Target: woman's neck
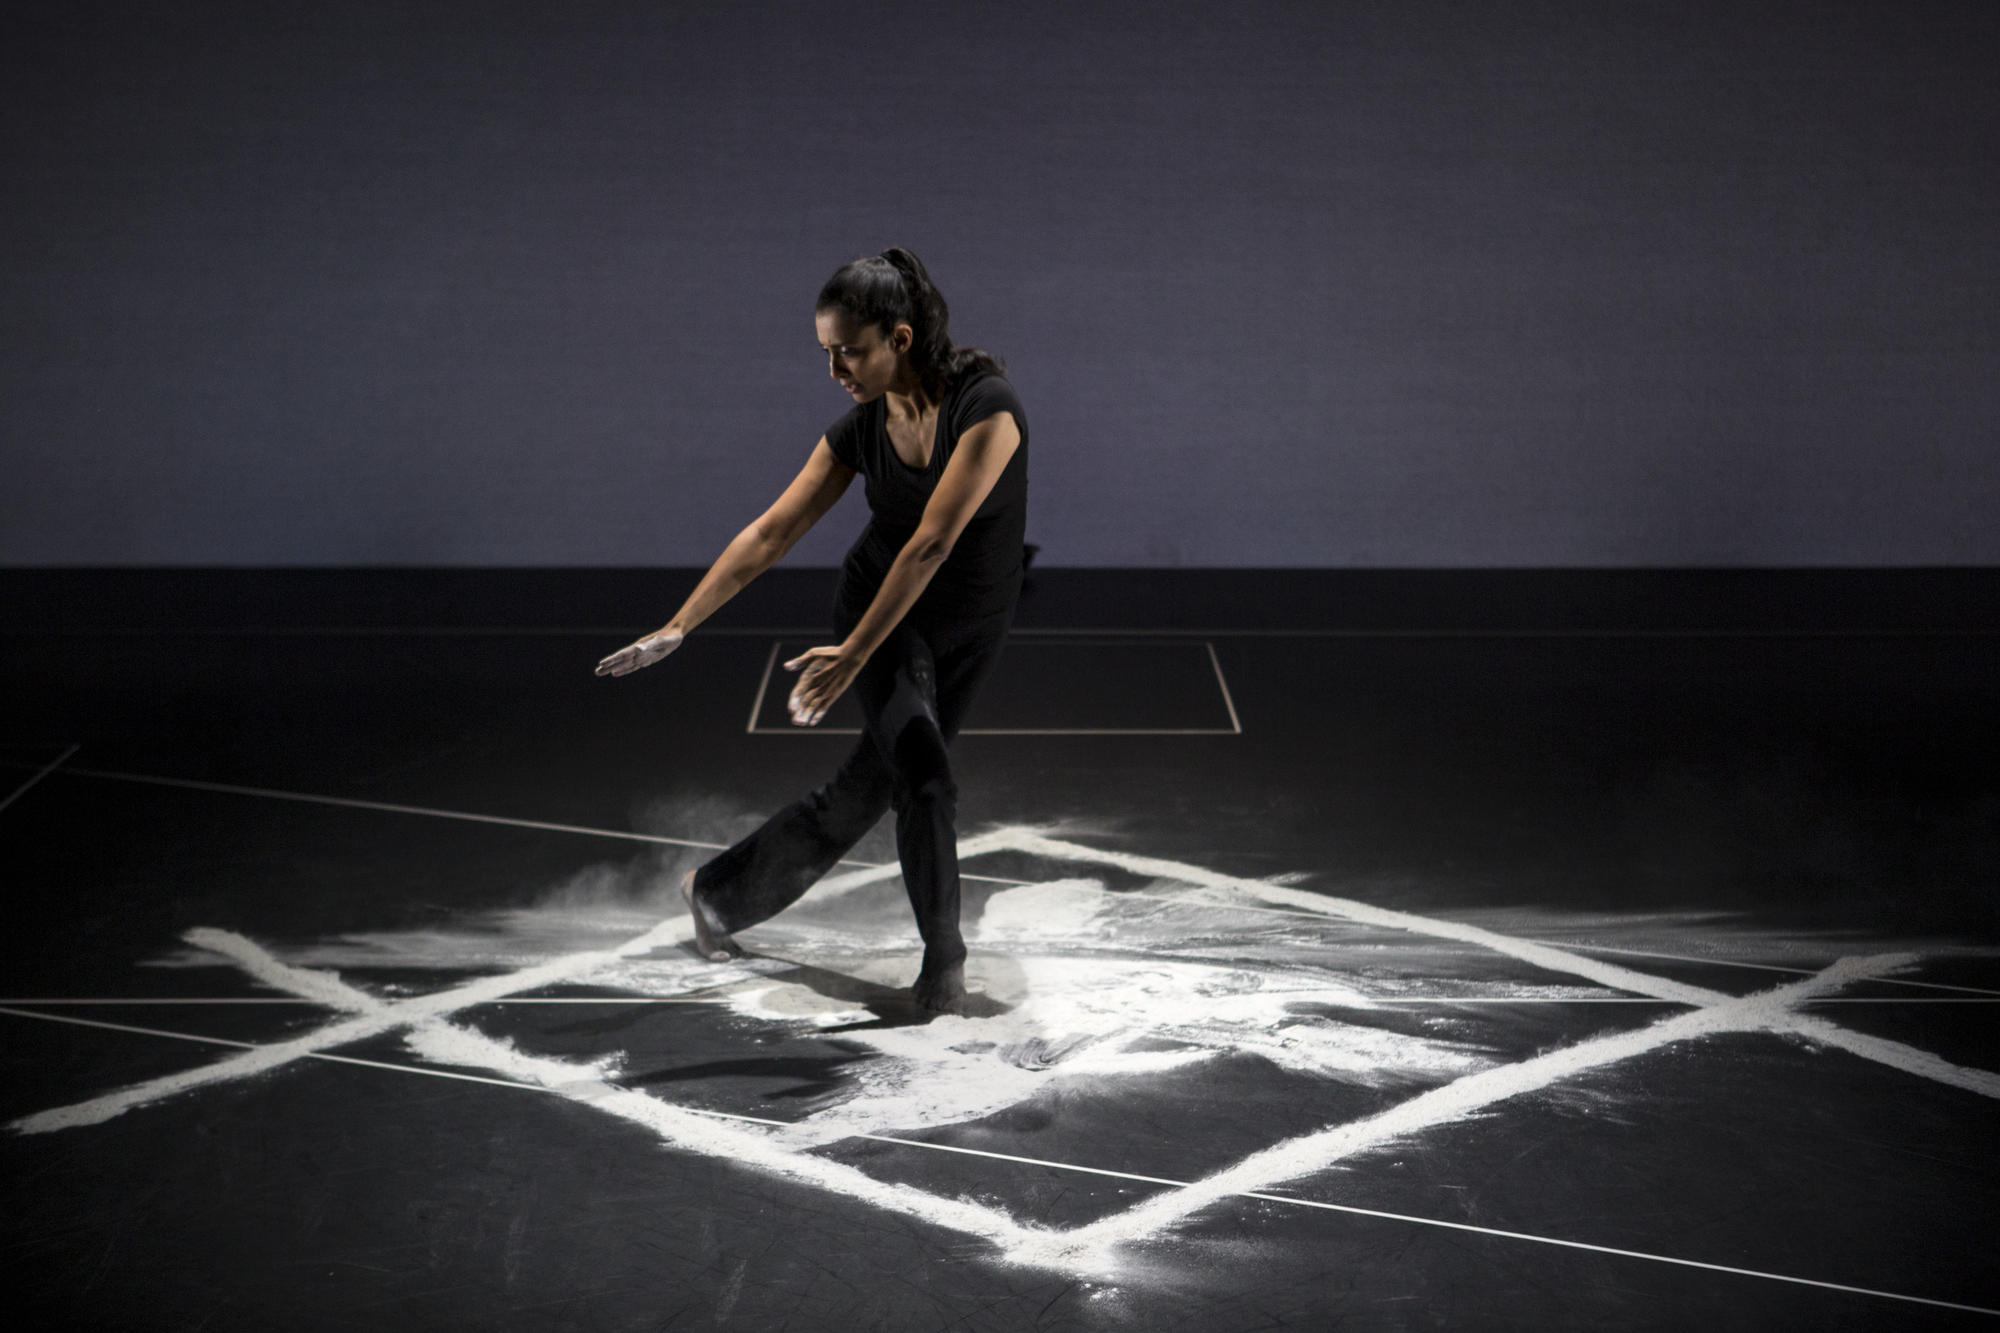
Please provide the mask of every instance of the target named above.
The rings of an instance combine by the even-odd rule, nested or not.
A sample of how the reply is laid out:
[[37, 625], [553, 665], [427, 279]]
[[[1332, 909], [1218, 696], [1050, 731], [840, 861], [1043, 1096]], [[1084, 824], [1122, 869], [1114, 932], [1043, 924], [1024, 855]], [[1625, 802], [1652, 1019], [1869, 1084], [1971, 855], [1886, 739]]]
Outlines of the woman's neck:
[[896, 419], [919, 420], [935, 411], [937, 402], [924, 388], [920, 382], [892, 385], [884, 394], [886, 408], [890, 416]]

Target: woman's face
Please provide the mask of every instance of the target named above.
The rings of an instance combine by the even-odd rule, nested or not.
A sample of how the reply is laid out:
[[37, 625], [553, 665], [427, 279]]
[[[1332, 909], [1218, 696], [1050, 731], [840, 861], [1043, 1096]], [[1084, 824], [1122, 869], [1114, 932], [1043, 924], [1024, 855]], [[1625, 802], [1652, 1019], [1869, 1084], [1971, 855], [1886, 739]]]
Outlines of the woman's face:
[[909, 326], [900, 324], [886, 336], [878, 326], [859, 326], [837, 309], [816, 314], [817, 339], [828, 356], [830, 376], [859, 403], [871, 401], [896, 385], [911, 338]]

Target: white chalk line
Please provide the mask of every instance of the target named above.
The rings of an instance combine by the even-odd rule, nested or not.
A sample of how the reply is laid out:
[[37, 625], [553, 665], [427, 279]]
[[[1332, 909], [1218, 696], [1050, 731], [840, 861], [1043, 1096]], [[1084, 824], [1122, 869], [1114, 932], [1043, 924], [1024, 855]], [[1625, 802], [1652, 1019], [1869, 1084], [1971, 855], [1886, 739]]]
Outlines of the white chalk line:
[[70, 1106], [57, 1108], [12, 1122], [19, 1132], [45, 1132], [105, 1121], [133, 1108], [203, 1086], [273, 1069], [311, 1052], [349, 1044], [400, 1027], [431, 1020], [484, 1001], [577, 979], [613, 961], [667, 945], [680, 945], [692, 939], [681, 918], [671, 918], [613, 949], [567, 955], [511, 973], [475, 979], [452, 989], [389, 1003], [355, 990], [327, 974], [287, 967], [270, 959], [258, 946], [232, 933], [203, 928], [188, 932], [183, 938], [231, 958], [257, 978], [294, 993], [326, 997], [326, 1004], [350, 1012], [350, 1017], [289, 1040], [258, 1047], [212, 1065], [150, 1080]]
[[[1890, 1291], [1542, 1235], [1257, 1191], [1244, 1191], [1238, 1197], [1465, 1232], [1724, 1273], [1988, 1315], [2000, 1315], [1999, 1310]], [[872, 1141], [1172, 1188], [1187, 1188], [1191, 1182], [893, 1136], [866, 1134], [853, 1136]], [[429, 1066], [410, 1065], [316, 1052], [312, 1058], [362, 1067], [544, 1093], [554, 1091], [540, 1084], [476, 1075]], [[249, 1043], [220, 1038], [26, 1012], [0, 1007], [0, 1013], [201, 1043], [246, 1047]], [[733, 1113], [685, 1108], [698, 1115], [775, 1126], [788, 1123]]]
[[[1235, 1197], [1477, 1234], [1498, 1239], [1542, 1244], [1617, 1257], [1666, 1264], [1987, 1315], [2000, 1315], [2000, 1310], [1891, 1291], [1569, 1239], [1260, 1191], [1243, 1191]], [[1193, 1182], [890, 1135], [858, 1134], [851, 1137], [882, 1143], [1176, 1189], [1188, 1188]], [[316, 1052], [311, 1057], [333, 1063], [540, 1093], [555, 1091], [542, 1084], [477, 1075], [426, 1065], [413, 1065]], [[191, 1042], [242, 1047], [250, 1043], [222, 1038], [21, 1011], [0, 1005], [0, 1013]], [[722, 1111], [683, 1108], [698, 1116], [786, 1128], [789, 1122]]]
[[[0, 997], [0, 1006], [31, 1007], [124, 1006], [133, 1007], [174, 1006], [317, 1006], [319, 1001], [288, 996], [128, 997]], [[1615, 996], [1395, 996], [1370, 996], [1370, 1007], [1405, 1005], [1459, 1006], [1570, 1005], [1595, 1006], [1611, 1005], [1670, 1006], [1678, 1002], [1647, 997]], [[635, 995], [583, 997], [505, 997], [484, 1002], [483, 1007], [582, 1005], [593, 1006], [702, 1005], [724, 1002], [719, 998], [676, 994], [664, 996]], [[2000, 1005], [2000, 998], [1943, 996], [1937, 997], [1875, 996], [1871, 997], [1823, 997], [1802, 1001], [1802, 1005], [1888, 1006], [1929, 1005]]]
[[[1685, 962], [1717, 967], [1768, 972], [1794, 976], [1812, 975], [1811, 968], [1688, 955], [1605, 945], [1521, 937], [1513, 937], [1554, 948], [1592, 953], [1607, 953]], [[1909, 988], [1945, 991], [2000, 998], [2000, 990], [1904, 978], [1881, 978], [1878, 984]], [[1240, 901], [1229, 903], [1229, 910], [1307, 920], [1327, 921], [1326, 912], [1248, 904]], [[1116, 898], [1154, 901], [1177, 906], [1187, 906], [1187, 899], [1137, 890], [1127, 890], [1116, 893]]]
[[[1727, 994], [1671, 982], [1547, 946], [1528, 944], [1496, 933], [1347, 900], [1311, 894], [1255, 880], [1243, 880], [1172, 861], [1098, 849], [1045, 836], [1031, 830], [1007, 828], [966, 840], [961, 846], [962, 857], [1003, 848], [1036, 852], [1059, 859], [1107, 863], [1132, 871], [1261, 899], [1292, 903], [1331, 916], [1477, 944], [1540, 966], [1576, 974], [1609, 986], [1683, 1004], [1711, 1005], [1732, 999]], [[2000, 1076], [1953, 1066], [1928, 1053], [1879, 1038], [1862, 1037], [1818, 1020], [1800, 1017], [1793, 1030], [1893, 1066], [1993, 1096], [2000, 1096]], [[569, 979], [561, 970], [577, 959], [596, 960], [604, 955], [581, 954], [429, 997], [450, 1008], [465, 1007], [460, 997], [475, 991], [492, 998]], [[822, 895], [836, 894], [871, 880], [880, 869], [836, 877], [821, 886]], [[120, 1114], [125, 1105], [110, 1106], [130, 1093], [103, 1099], [108, 1114]], [[344, 1024], [326, 1031], [345, 1045]], [[639, 938], [653, 940], [663, 926]], [[404, 1006], [417, 1007], [423, 1001], [406, 1001]]]
[[[1335, 1158], [1461, 1115], [1473, 1108], [1543, 1087], [1582, 1068], [1615, 1061], [1667, 1042], [1745, 1027], [1801, 1031], [1815, 1036], [1852, 1037], [1843, 1030], [1815, 1020], [1798, 1020], [1769, 995], [1741, 999], [1671, 983], [1539, 945], [1528, 946], [1483, 930], [1339, 900], [1326, 900], [1259, 881], [1239, 881], [1181, 864], [1096, 850], [1022, 830], [1002, 830], [983, 841], [1072, 860], [1098, 860], [1188, 883], [1334, 907], [1334, 914], [1472, 943], [1497, 942], [1501, 952], [1602, 980], [1610, 976], [1639, 983], [1626, 989], [1664, 988], [1677, 1002], [1706, 1001], [1693, 1013], [1516, 1065], [1471, 1076], [1422, 1095], [1385, 1114], [1311, 1138], [1345, 1140]], [[477, 1065], [516, 1065], [565, 1095], [588, 1080], [575, 1077], [590, 1072], [561, 1062], [539, 1061], [476, 1033], [446, 1027], [437, 1019], [476, 1000], [553, 982], [583, 959], [595, 967], [605, 955], [575, 955], [502, 978], [493, 978], [390, 1007], [330, 976], [281, 965], [249, 941], [224, 931], [190, 931], [190, 940], [229, 955], [263, 981], [319, 997], [338, 1008], [376, 1007], [363, 1023], [415, 1024], [409, 1039], [420, 1050], [431, 1044], [434, 1059], [453, 1049], [452, 1063], [471, 1052]], [[1076, 1255], [1145, 1236], [1251, 1184], [1267, 1190], [1282, 1179], [1324, 1168], [1316, 1164], [1324, 1149], [1300, 1156], [1295, 1143], [1254, 1155], [1230, 1170], [1177, 1192], [1163, 1216], [1157, 1202], [1068, 1234], [1030, 1231], [994, 1212], [900, 1188], [883, 1195], [872, 1184], [842, 1192], [999, 1241], [1002, 1233], [1014, 1242], [1009, 1257], [1074, 1269]], [[671, 1142], [703, 1150], [661, 1117], [687, 1112], [651, 1098], [599, 1083], [584, 1100], [650, 1126]], [[1874, 1045], [1915, 1056], [1915, 1072], [1954, 1083], [1955, 1075], [1992, 1078], [1981, 1071], [1965, 1071], [1927, 1054], [1876, 1041]], [[1866, 973], [1862, 962], [1842, 962], [1820, 978], [1774, 992], [1801, 998]], [[233, 1068], [236, 1060], [209, 1067], [235, 1077], [286, 1062], [298, 1041], [248, 1054], [267, 1057], [258, 1068]], [[356, 1022], [351, 1019], [315, 1034], [322, 1046], [336, 1033], [342, 1041], [356, 1039]], [[780, 1160], [760, 1162], [780, 1175], [800, 1178], [791, 1154], [775, 1149]], [[32, 1117], [15, 1123], [18, 1129], [56, 1128], [83, 1122], [70, 1118], [49, 1124]], [[641, 944], [651, 948], [665, 923], [615, 953], [622, 954]], [[1440, 1096], [1456, 1089], [1459, 1095], [1450, 1102]], [[1301, 1159], [1278, 1162], [1272, 1153]], [[934, 1215], [942, 1205], [951, 1216]], [[1594, 1057], [1579, 1066], [1577, 1056]]]
[[[189, 1033], [54, 1014], [36, 1012], [0, 1006], [0, 1013], [64, 1024], [203, 1044], [227, 1046], [242, 1049], [255, 1049], [257, 1043], [208, 1035]], [[409, 1066], [320, 1051], [305, 1052], [305, 1057], [333, 1063], [392, 1070], [499, 1086], [539, 1091], [543, 1090], [533, 1085], [424, 1066]]]
[[1787, 1008], [1801, 996], [1838, 987], [1911, 961], [1906, 954], [1869, 959], [1843, 959], [1816, 977], [1745, 998], [1697, 1008], [1640, 1028], [1587, 1039], [1540, 1055], [1466, 1075], [1418, 1094], [1377, 1113], [1277, 1143], [1179, 1190], [1141, 1203], [1123, 1212], [1037, 1243], [1059, 1247], [1018, 1256], [1031, 1261], [1098, 1254], [1173, 1226], [1225, 1197], [1265, 1191], [1278, 1184], [1323, 1172], [1341, 1161], [1450, 1122], [1459, 1121], [1499, 1103], [1549, 1088], [1555, 1083], [1694, 1038], [1782, 1027]]
[[[1530, 944], [1489, 931], [1252, 880], [1243, 880], [1172, 861], [1102, 850], [1041, 835], [1031, 830], [1007, 827], [962, 842], [962, 857], [1003, 848], [1032, 851], [1058, 859], [1093, 861], [1250, 897], [1295, 904], [1333, 916], [1475, 944], [1545, 967], [1582, 976], [1614, 988], [1699, 1007], [1729, 1001], [1727, 994], [1664, 980], [1547, 946]], [[1952, 1065], [1929, 1053], [1879, 1038], [1865, 1037], [1803, 1015], [1793, 1023], [1793, 1030], [1892, 1066], [1992, 1096], [2000, 1096], [2000, 1076]], [[583, 970], [631, 950], [636, 940], [610, 954], [577, 954], [401, 1005], [412, 1012], [446, 1012], [464, 1006], [472, 993], [488, 999], [573, 978], [563, 970], [584, 959]], [[97, 1111], [107, 1117], [148, 1098], [140, 1088], [98, 1099]], [[837, 877], [821, 885], [822, 896], [838, 894], [885, 873], [879, 868]], [[328, 1028], [322, 1045], [346, 1044], [352, 1022]], [[243, 1057], [246, 1067], [260, 1060], [290, 1058], [283, 1047]], [[662, 941], [663, 924], [641, 937], [643, 953]], [[186, 1076], [163, 1091], [178, 1092], [211, 1080]], [[225, 1068], [233, 1062], [222, 1062], [215, 1077], [233, 1077], [256, 1070]], [[81, 1106], [44, 1114], [95, 1114]]]
[[[63, 775], [294, 802], [557, 832], [617, 840], [717, 851], [726, 849], [728, 844], [571, 824], [265, 788], [190, 779], [92, 769], [69, 768]], [[836, 864], [866, 867], [884, 879], [901, 874], [896, 863], [869, 863], [844, 859]], [[1025, 881], [961, 873], [964, 879], [1015, 885]]]
[[[856, 1133], [851, 1138], [1068, 1171], [1172, 1187], [1185, 1186], [1188, 1182], [1084, 1165], [886, 1135]], [[0, 1004], [0, 1014], [72, 1025], [205, 1044], [249, 1048], [256, 1044], [242, 1040], [30, 1011]], [[541, 1093], [553, 1091], [543, 1084], [473, 1075], [429, 1065], [409, 1065], [312, 1051], [310, 1058], [405, 1073], [453, 1079]], [[707, 1109], [683, 1107], [694, 1114], [788, 1129], [792, 1122]], [[281, 1003], [308, 1004], [316, 1001], [286, 1000]]]
[[1263, 902], [1289, 905], [1322, 918], [1351, 921], [1475, 945], [1549, 970], [1580, 976], [1617, 990], [1698, 1006], [1732, 998], [1722, 993], [1669, 980], [1474, 927], [1376, 906], [1356, 900], [1309, 892], [1257, 880], [1244, 879], [1161, 858], [1098, 849], [1044, 835], [1028, 829], [1012, 830], [1011, 846], [1017, 850], [1038, 852], [1055, 860], [1110, 865], [1137, 874], [1193, 885]]
[[701, 1115], [650, 1095], [613, 1084], [572, 1063], [532, 1056], [474, 1031], [433, 1023], [412, 1028], [407, 1041], [423, 1057], [443, 1063], [480, 1065], [535, 1083], [558, 1095], [648, 1128], [671, 1147], [742, 1165], [985, 1240], [1001, 1247], [1032, 1244], [1045, 1230], [1021, 1223], [1001, 1211], [961, 1199], [949, 1199], [907, 1186], [884, 1183], [858, 1169], [784, 1146], [774, 1135], [736, 1128], [721, 1118]]
[[45, 778], [59, 768], [81, 748], [80, 744], [72, 743], [54, 760], [44, 766], [0, 801], [0, 811], [4, 811]]
[[[0, 1005], [0, 1013], [62, 1024], [170, 1039], [186, 1042], [249, 1049], [258, 1044], [242, 1040], [16, 1009]], [[329, 1062], [545, 1093], [551, 1090], [537, 1084], [470, 1074], [429, 1065], [413, 1065], [314, 1051], [303, 1057]], [[696, 1113], [776, 1126], [787, 1123], [730, 1113], [684, 1108]], [[282, 1001], [286, 1003], [311, 1003], [306, 1001]]]
[[[858, 1133], [848, 1137], [922, 1149], [1044, 1167], [1167, 1186], [1182, 1186], [1187, 1182], [1108, 1169], [886, 1135]], [[249, 1048], [256, 1044], [248, 1041], [18, 1009], [0, 1003], [0, 1014], [84, 1027], [205, 1044]], [[419, 1075], [448, 1078], [542, 1093], [553, 1091], [543, 1084], [472, 1075], [431, 1065], [411, 1065], [312, 1051], [309, 1058]], [[682, 1107], [689, 1112], [716, 1118], [790, 1129], [793, 1122], [709, 1109]], [[315, 1001], [287, 1000], [281, 1003], [307, 1004]]]
[[[1107, 864], [1132, 872], [1322, 913], [1329, 917], [1471, 944], [1547, 970], [1578, 976], [1614, 989], [1702, 1008], [1734, 1002], [1727, 993], [1655, 976], [1546, 945], [1455, 922], [1384, 908], [1347, 898], [1317, 894], [1261, 880], [1243, 879], [1160, 858], [1099, 849], [1043, 835], [1031, 829], [1016, 829], [1010, 844], [1017, 850], [1036, 851], [1059, 861]], [[1808, 1015], [1793, 1015], [1786, 1029], [1886, 1065], [2000, 1099], [2000, 1074], [1952, 1064], [1906, 1044], [1864, 1036]]]
[[[58, 997], [0, 998], [0, 1006], [32, 1007], [101, 1006], [312, 1006], [320, 1003], [314, 1000], [287, 996], [223, 997]], [[595, 1005], [710, 1004], [718, 1001], [680, 995], [648, 997], [630, 995], [614, 997], [507, 997], [485, 1002], [495, 1006], [538, 1005]]]
[[[189, 942], [227, 957], [257, 980], [381, 1022], [406, 1027], [405, 1042], [415, 1053], [437, 1064], [486, 1068], [648, 1128], [670, 1146], [759, 1168], [771, 1174], [912, 1216], [1001, 1245], [1030, 1245], [1045, 1231], [1019, 1223], [1000, 1210], [880, 1181], [854, 1167], [791, 1150], [769, 1135], [734, 1128], [727, 1122], [746, 1118], [708, 1116], [605, 1080], [604, 1068], [531, 1055], [479, 1032], [443, 1022], [444, 1015], [464, 1005], [430, 1005], [412, 1022], [396, 1022], [415, 1007], [409, 1002], [390, 1004], [328, 972], [285, 964], [257, 944], [233, 932], [198, 927], [184, 936]], [[651, 951], [664, 925], [593, 961]], [[571, 970], [571, 959], [514, 974]], [[449, 993], [459, 999], [479, 989], [475, 982]]]
[[[1531, 942], [1586, 952], [1595, 952], [1654, 958], [1712, 966], [1764, 971], [1799, 976], [1812, 975], [1812, 968], [1689, 955], [1573, 941], [1565, 942], [1531, 939]], [[1970, 995], [2000, 997], [2000, 989], [1984, 988], [1905, 978], [1879, 978], [1878, 984], [1912, 988], [1958, 992]]]

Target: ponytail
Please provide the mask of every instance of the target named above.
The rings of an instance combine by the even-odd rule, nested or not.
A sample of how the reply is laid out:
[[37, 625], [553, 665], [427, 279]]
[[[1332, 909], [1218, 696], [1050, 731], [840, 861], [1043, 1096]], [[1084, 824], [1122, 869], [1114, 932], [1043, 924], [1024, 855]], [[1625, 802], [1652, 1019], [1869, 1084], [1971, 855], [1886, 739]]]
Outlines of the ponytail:
[[879, 256], [857, 259], [844, 266], [821, 288], [815, 311], [838, 310], [859, 326], [877, 326], [887, 333], [902, 323], [910, 326], [914, 337], [908, 356], [927, 393], [937, 397], [962, 376], [977, 371], [1004, 374], [1004, 363], [982, 349], [957, 345], [949, 339], [949, 307], [918, 257], [906, 248], [892, 247]]

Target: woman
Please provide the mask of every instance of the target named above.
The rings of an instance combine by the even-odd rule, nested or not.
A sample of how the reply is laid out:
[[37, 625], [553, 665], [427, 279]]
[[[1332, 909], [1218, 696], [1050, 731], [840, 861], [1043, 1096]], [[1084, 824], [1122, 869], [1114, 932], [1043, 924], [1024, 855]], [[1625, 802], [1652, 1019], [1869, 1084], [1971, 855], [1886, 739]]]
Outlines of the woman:
[[668, 625], [600, 661], [596, 674], [619, 676], [661, 660], [714, 611], [782, 556], [839, 499], [857, 472], [865, 477], [871, 520], [846, 557], [833, 613], [838, 644], [812, 648], [784, 665], [800, 675], [788, 702], [793, 723], [815, 726], [842, 692], [854, 688], [866, 721], [861, 741], [832, 779], [688, 877], [684, 884], [700, 953], [717, 961], [736, 955], [732, 933], [768, 918], [795, 901], [893, 805], [901, 870], [925, 949], [913, 997], [927, 1011], [960, 1012], [964, 993], [953, 782], [947, 748], [1005, 639], [1022, 580], [1028, 428], [1018, 400], [992, 355], [950, 342], [947, 305], [915, 254], [899, 248], [845, 265], [824, 286], [815, 305], [815, 325], [832, 377], [856, 403], [817, 443], [804, 467], [772, 507], [734, 538]]

